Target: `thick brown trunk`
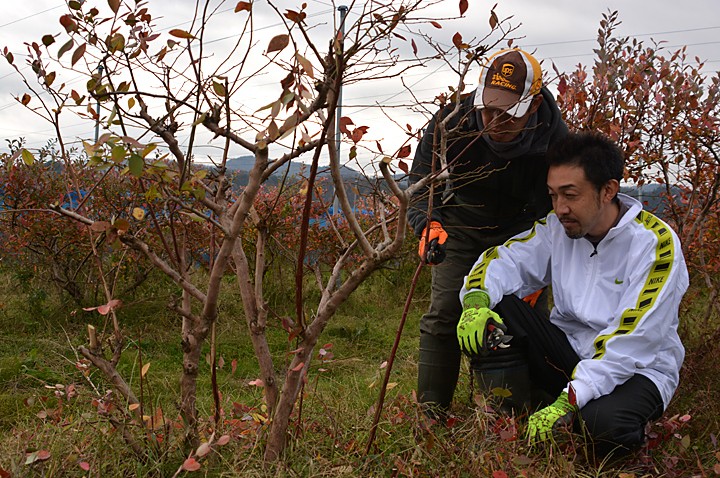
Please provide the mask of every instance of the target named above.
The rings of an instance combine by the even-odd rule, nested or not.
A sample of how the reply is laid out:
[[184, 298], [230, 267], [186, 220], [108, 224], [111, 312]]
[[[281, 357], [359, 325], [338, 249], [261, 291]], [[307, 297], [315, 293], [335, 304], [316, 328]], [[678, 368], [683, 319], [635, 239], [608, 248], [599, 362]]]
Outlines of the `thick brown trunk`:
[[[265, 333], [267, 312], [264, 305], [257, 306], [259, 301], [262, 305], [262, 297], [256, 296], [256, 290], [253, 286], [248, 265], [247, 259], [242, 248], [242, 243], [238, 240], [233, 251], [233, 261], [236, 267], [236, 274], [242, 299], [244, 311], [255, 355], [258, 361], [261, 377], [264, 383], [265, 394], [269, 417], [273, 415], [278, 399], [278, 391], [272, 357]], [[255, 282], [262, 281], [262, 275], [255, 278]]]
[[195, 328], [190, 328], [188, 332], [183, 334], [182, 344], [183, 356], [183, 370], [181, 379], [180, 404], [180, 412], [185, 426], [184, 435], [185, 445], [187, 449], [194, 449], [199, 445], [198, 430], [198, 421], [196, 405], [197, 387], [197, 380], [201, 354], [202, 345], [207, 334], [207, 327], [204, 327], [204, 333], [198, 333]]
[[[312, 352], [315, 342], [311, 345], [308, 343], [303, 346], [301, 351], [297, 353], [288, 370], [284, 384], [272, 418], [269, 434], [264, 456], [265, 461], [272, 462], [279, 459], [285, 448], [287, 441], [287, 432], [291, 415], [300, 390], [303, 378], [307, 372]], [[301, 363], [305, 363], [299, 371], [294, 371]]]

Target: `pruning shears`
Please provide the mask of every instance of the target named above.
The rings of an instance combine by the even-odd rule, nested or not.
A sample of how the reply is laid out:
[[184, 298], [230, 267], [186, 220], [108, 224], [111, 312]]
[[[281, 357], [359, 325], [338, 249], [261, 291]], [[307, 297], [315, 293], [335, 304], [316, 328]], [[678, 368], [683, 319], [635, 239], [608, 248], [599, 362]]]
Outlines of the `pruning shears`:
[[488, 331], [486, 340], [487, 348], [490, 350], [495, 350], [498, 348], [506, 348], [510, 347], [509, 342], [513, 339], [513, 335], [505, 334], [502, 329], [491, 324], [489, 324], [487, 328]]

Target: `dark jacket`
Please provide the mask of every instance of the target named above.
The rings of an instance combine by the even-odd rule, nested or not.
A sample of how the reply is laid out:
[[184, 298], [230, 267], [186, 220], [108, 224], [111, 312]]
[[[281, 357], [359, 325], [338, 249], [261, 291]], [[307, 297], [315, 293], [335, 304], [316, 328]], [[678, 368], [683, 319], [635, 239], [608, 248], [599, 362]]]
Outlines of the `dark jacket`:
[[[543, 217], [550, 211], [551, 205], [546, 186], [547, 166], [545, 155], [549, 145], [566, 135], [568, 130], [561, 118], [560, 112], [550, 92], [544, 87], [541, 92], [544, 99], [537, 112], [537, 126], [526, 132], [532, 135], [529, 149], [525, 154], [511, 159], [504, 159], [491, 150], [481, 134], [474, 106], [474, 93], [469, 95], [462, 101], [460, 112], [452, 121], [451, 128], [461, 122], [461, 133], [448, 141], [448, 160], [451, 172], [449, 189], [441, 184], [436, 184], [433, 199], [432, 220], [443, 223], [443, 209], [461, 207], [468, 226], [482, 227], [493, 226], [496, 233], [506, 229], [516, 233], [529, 228], [536, 219]], [[437, 118], [436, 114], [429, 124], [416, 152], [410, 173], [410, 184], [414, 183], [431, 173], [433, 138]], [[418, 238], [426, 225], [429, 193], [429, 187], [415, 194], [408, 215], [409, 222]], [[450, 105], [437, 114], [447, 115], [453, 109]], [[440, 168], [439, 161], [436, 170]]]

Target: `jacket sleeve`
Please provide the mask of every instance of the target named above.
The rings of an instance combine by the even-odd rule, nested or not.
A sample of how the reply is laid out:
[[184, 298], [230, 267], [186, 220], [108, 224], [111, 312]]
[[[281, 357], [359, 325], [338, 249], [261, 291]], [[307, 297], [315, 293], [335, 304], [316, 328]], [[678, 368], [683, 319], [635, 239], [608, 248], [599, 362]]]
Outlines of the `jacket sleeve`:
[[[430, 185], [419, 190], [413, 195], [407, 215], [409, 224], [413, 229], [416, 236], [420, 237], [427, 221], [427, 212], [432, 199], [431, 221], [443, 222], [440, 208], [442, 197], [442, 185], [435, 184], [434, 193], [430, 199]], [[431, 120], [418, 146], [413, 160], [409, 177], [409, 183], [413, 184], [432, 173], [433, 151], [433, 140], [436, 121], [439, 111]], [[440, 168], [437, 162], [435, 168]]]
[[548, 218], [538, 220], [531, 229], [515, 236], [499, 246], [487, 249], [475, 263], [469, 274], [465, 277], [463, 287], [460, 292], [460, 302], [470, 290], [485, 290], [490, 297], [491, 307], [495, 306], [505, 295], [514, 294], [519, 297], [523, 297], [549, 284], [551, 280], [550, 265], [551, 247], [550, 232], [546, 221], [555, 216], [551, 214]]
[[649, 242], [643, 253], [639, 255], [629, 269], [633, 271], [627, 281], [627, 288], [616, 309], [615, 320], [597, 335], [594, 342], [594, 354], [592, 358], [581, 360], [574, 370], [570, 384], [575, 390], [578, 406], [582, 407], [590, 401], [610, 393], [618, 386], [634, 375], [652, 367], [654, 363], [668, 360], [667, 354], [676, 354], [675, 361], [682, 363], [684, 352], [680, 343], [672, 349], [667, 348], [669, 333], [677, 328], [679, 304], [688, 286], [688, 275], [678, 238], [668, 227], [654, 231], [658, 240]]

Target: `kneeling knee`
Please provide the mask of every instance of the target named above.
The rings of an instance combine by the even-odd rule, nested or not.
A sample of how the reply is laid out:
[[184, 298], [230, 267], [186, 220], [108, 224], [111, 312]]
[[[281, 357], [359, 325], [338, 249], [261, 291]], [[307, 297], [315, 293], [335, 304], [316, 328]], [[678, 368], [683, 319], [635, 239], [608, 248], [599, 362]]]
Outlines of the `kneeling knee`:
[[645, 423], [641, 423], [637, 418], [628, 415], [619, 410], [606, 407], [597, 407], [589, 404], [580, 411], [582, 419], [584, 430], [594, 449], [596, 454], [604, 456], [613, 453], [625, 453], [642, 445], [644, 441], [644, 433]]

